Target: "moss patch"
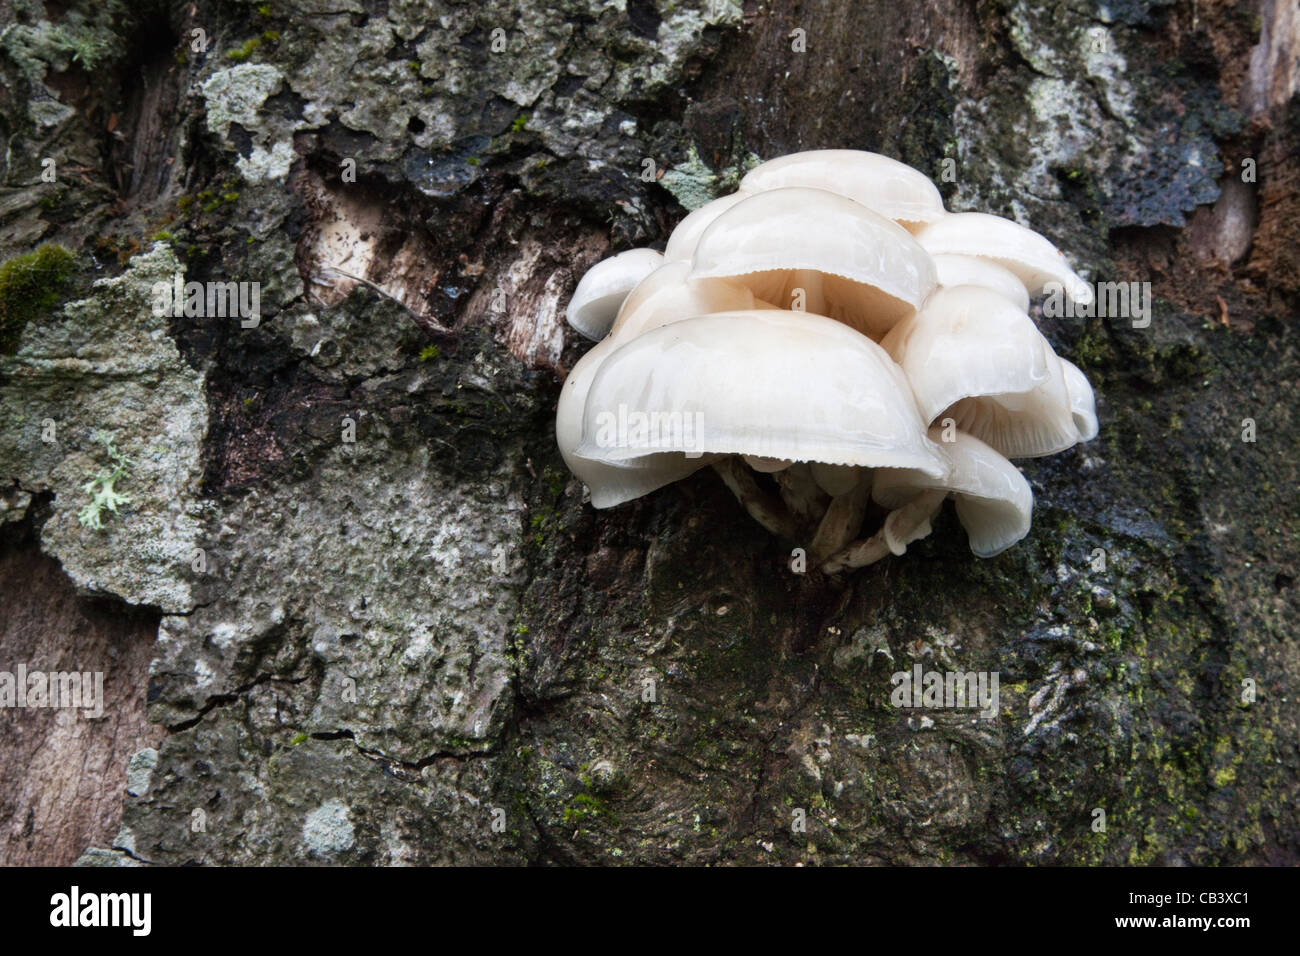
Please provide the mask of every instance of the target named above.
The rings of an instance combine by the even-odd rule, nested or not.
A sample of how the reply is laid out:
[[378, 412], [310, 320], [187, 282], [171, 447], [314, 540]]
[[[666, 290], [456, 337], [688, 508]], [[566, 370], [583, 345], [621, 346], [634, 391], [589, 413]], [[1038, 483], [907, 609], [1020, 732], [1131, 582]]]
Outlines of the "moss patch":
[[65, 248], [55, 245], [43, 245], [32, 253], [14, 258], [0, 265], [0, 354], [10, 354], [15, 350], [22, 331], [29, 321], [47, 314], [56, 306], [65, 293], [74, 267], [74, 255]]

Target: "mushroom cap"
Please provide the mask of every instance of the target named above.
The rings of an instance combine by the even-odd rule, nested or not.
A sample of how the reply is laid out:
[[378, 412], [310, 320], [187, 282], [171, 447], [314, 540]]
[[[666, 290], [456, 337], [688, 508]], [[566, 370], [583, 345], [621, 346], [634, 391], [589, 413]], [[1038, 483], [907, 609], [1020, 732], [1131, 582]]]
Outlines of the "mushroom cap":
[[[607, 462], [636, 458], [649, 452], [686, 451], [851, 465], [909, 467], [939, 475], [946, 465], [932, 447], [901, 372], [878, 345], [839, 322], [819, 315], [781, 310], [752, 310], [698, 316], [651, 330], [622, 344], [600, 364], [587, 396], [577, 456]], [[614, 418], [630, 420], [635, 415], [660, 424], [638, 432], [630, 427], [616, 437], [608, 433]]]
[[601, 261], [588, 270], [578, 284], [566, 310], [566, 316], [570, 325], [587, 338], [599, 340], [607, 333], [623, 301], [636, 285], [663, 263], [663, 256], [655, 250], [639, 248], [627, 251]]
[[1063, 370], [1074, 423], [1079, 433], [1080, 441], [1087, 442], [1096, 437], [1099, 431], [1094, 392], [1084, 373], [1072, 363], [1064, 358], [1060, 359]]
[[734, 193], [711, 200], [687, 215], [674, 229], [667, 242], [664, 254], [665, 261], [689, 261], [693, 256], [699, 239], [707, 227], [721, 214], [744, 199], [750, 197], [751, 193], [741, 190]]
[[1061, 362], [1028, 315], [1002, 295], [973, 285], [939, 289], [920, 311], [903, 320], [880, 343], [905, 372], [927, 425], [951, 415], [958, 429], [970, 433], [1007, 457], [1039, 457], [1066, 449], [1078, 441]]
[[601, 363], [617, 346], [611, 339], [605, 339], [586, 353], [575, 365], [564, 383], [557, 407], [556, 422], [557, 445], [569, 470], [589, 487], [593, 506], [598, 509], [608, 508], [642, 496], [687, 476], [712, 462], [716, 456], [689, 458], [680, 453], [656, 453], [613, 463], [599, 462], [578, 457], [575, 452], [581, 437], [583, 411], [592, 380]]
[[939, 288], [969, 285], [991, 289], [1007, 297], [1023, 311], [1029, 311], [1030, 298], [1024, 283], [1011, 271], [991, 260], [962, 255], [941, 254], [932, 256], [936, 268]]
[[822, 189], [785, 188], [756, 193], [723, 212], [704, 231], [695, 249], [692, 278], [729, 278], [747, 285], [759, 299], [788, 309], [794, 287], [806, 289], [805, 310], [837, 319], [868, 335], [879, 336], [925, 300], [937, 284], [933, 261], [905, 229], [850, 199]]
[[757, 472], [765, 474], [773, 474], [781, 472], [793, 465], [792, 461], [785, 459], [775, 459], [749, 455], [744, 455], [743, 459], [748, 466]]
[[1059, 249], [1043, 236], [1011, 220], [985, 213], [959, 213], [947, 215], [917, 232], [916, 239], [930, 255], [965, 255], [990, 260], [1005, 267], [1022, 281], [1030, 295], [1038, 294], [1049, 282], [1059, 283], [1070, 298], [1084, 306], [1094, 299], [1092, 288], [1075, 273]]
[[811, 466], [811, 474], [817, 486], [828, 495], [834, 497], [848, 493], [858, 485], [862, 478], [862, 473], [859, 468], [852, 466], [830, 465], [815, 461]]
[[945, 214], [941, 195], [930, 179], [916, 169], [877, 153], [851, 150], [830, 149], [799, 152], [765, 162], [751, 170], [741, 181], [740, 188], [753, 193], [792, 187], [808, 187], [831, 191], [854, 201], [889, 219], [909, 223], [926, 223], [936, 221]]
[[667, 261], [638, 284], [626, 298], [607, 336], [625, 342], [651, 329], [697, 315], [726, 311], [745, 310], [762, 307], [748, 288], [738, 283], [723, 279], [690, 279], [691, 264], [687, 261]]
[[951, 492], [958, 517], [968, 534], [971, 550], [980, 557], [992, 557], [1023, 539], [1031, 528], [1033, 496], [1029, 484], [1017, 468], [995, 450], [972, 436], [958, 432], [953, 442], [941, 442], [942, 429], [935, 427], [930, 430], [930, 438], [940, 445], [951, 466], [946, 475], [938, 479], [915, 470], [885, 469], [877, 470], [872, 490], [872, 498], [886, 508], [897, 509], [924, 491], [937, 489]]

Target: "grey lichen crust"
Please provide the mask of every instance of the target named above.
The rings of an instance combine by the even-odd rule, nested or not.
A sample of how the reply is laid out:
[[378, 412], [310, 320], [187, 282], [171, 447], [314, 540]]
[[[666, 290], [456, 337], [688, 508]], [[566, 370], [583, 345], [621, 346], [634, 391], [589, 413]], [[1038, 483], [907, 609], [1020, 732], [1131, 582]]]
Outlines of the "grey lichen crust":
[[174, 726], [259, 680], [289, 683], [307, 708], [301, 727], [306, 734], [349, 735], [358, 746], [395, 760], [415, 762], [441, 752], [465, 753], [489, 748], [510, 705], [507, 641], [517, 604], [522, 503], [505, 473], [487, 477], [479, 487], [457, 486], [430, 464], [428, 450], [395, 447], [384, 425], [363, 420], [359, 439], [329, 452], [310, 480], [283, 489], [250, 493], [224, 514], [210, 553], [214, 577], [204, 585], [218, 600], [187, 617], [167, 618], [160, 629], [158, 658], [154, 665], [155, 719]]
[[[960, 99], [953, 113], [954, 155], [961, 169], [951, 206], [962, 211], [991, 205], [1005, 214], [1060, 236], [1075, 227], [1063, 217], [1077, 215], [1066, 201], [1071, 192], [1082, 194], [1110, 227], [1182, 226], [1195, 207], [1216, 200], [1222, 163], [1214, 137], [1235, 133], [1243, 119], [1217, 100], [1212, 83], [1201, 77], [1170, 85], [1168, 72], [1177, 65], [1153, 63], [1131, 21], [1146, 21], [1145, 3], [1129, 4], [1128, 17], [1117, 15], [1109, 6], [1066, 0], [1044, 3], [1006, 2], [1005, 30], [1010, 44], [1030, 69], [1000, 72], [987, 95]], [[1104, 243], [1078, 249], [1090, 271], [1106, 261]], [[960, 82], [955, 62], [946, 60], [954, 86]]]
[[[28, 493], [54, 492], [53, 509], [41, 532], [43, 549], [58, 559], [79, 588], [173, 613], [187, 613], [193, 606], [191, 566], [200, 543], [204, 511], [199, 490], [201, 448], [208, 427], [203, 375], [184, 361], [167, 331], [167, 317], [154, 315], [154, 283], [171, 284], [181, 267], [167, 246], [161, 243], [133, 259], [130, 268], [119, 276], [97, 282], [90, 297], [69, 303], [46, 325], [27, 328], [17, 354], [0, 360], [0, 471]], [[97, 431], [113, 432], [117, 446], [133, 463], [115, 489], [131, 499], [117, 514], [101, 513], [102, 528], [87, 527], [78, 517], [95, 496], [87, 482], [113, 466], [103, 443], [94, 439]]]

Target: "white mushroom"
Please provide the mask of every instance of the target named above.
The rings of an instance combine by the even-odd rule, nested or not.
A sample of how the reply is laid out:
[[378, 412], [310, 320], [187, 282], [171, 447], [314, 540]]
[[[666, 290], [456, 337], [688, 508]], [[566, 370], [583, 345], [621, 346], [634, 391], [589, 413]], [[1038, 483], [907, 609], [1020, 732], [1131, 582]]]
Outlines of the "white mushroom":
[[992, 261], [971, 256], [942, 254], [933, 256], [940, 288], [969, 285], [987, 288], [1002, 294], [1024, 311], [1028, 311], [1030, 303], [1029, 294], [1024, 284], [1014, 273]]
[[832, 497], [846, 493], [855, 487], [861, 478], [860, 470], [851, 466], [831, 465], [818, 462], [813, 462], [811, 468], [811, 473], [814, 480], [820, 488]]
[[903, 316], [920, 306], [938, 283], [931, 259], [903, 227], [840, 195], [816, 188], [774, 189], [751, 196], [722, 213], [705, 230], [695, 249], [692, 278], [729, 278], [747, 285], [758, 299], [786, 308], [797, 307], [795, 289], [803, 289], [803, 307], [809, 312], [829, 316], [873, 337], [880, 336]]
[[942, 429], [934, 428], [929, 436], [944, 449], [951, 467], [940, 479], [912, 469], [881, 469], [876, 472], [870, 495], [877, 503], [891, 510], [880, 530], [870, 538], [843, 549], [824, 564], [823, 569], [829, 573], [874, 562], [888, 554], [902, 555], [908, 544], [930, 534], [930, 522], [947, 496], [952, 495], [959, 520], [967, 532], [972, 553], [985, 558], [995, 556], [1024, 538], [1030, 529], [1033, 497], [1027, 481], [1014, 465], [987, 445], [969, 435], [957, 433], [951, 442], [942, 442]]
[[794, 153], [763, 163], [752, 170], [741, 180], [740, 189], [755, 193], [791, 187], [808, 187], [831, 191], [854, 201], [889, 219], [914, 225], [936, 221], [944, 215], [942, 198], [938, 190], [926, 176], [913, 168], [883, 155], [863, 151], [831, 149]]
[[1021, 280], [1030, 295], [1035, 295], [1051, 282], [1059, 283], [1070, 298], [1084, 306], [1094, 300], [1092, 288], [1073, 271], [1059, 249], [1043, 236], [1008, 219], [984, 213], [961, 213], [947, 215], [916, 233], [920, 245], [932, 255], [963, 255], [988, 259], [1007, 268]]
[[609, 337], [625, 342], [651, 329], [697, 315], [726, 311], [746, 310], [766, 306], [754, 299], [753, 293], [744, 285], [723, 279], [690, 279], [691, 264], [685, 260], [665, 263], [640, 282], [625, 299], [609, 332]]
[[732, 194], [718, 198], [704, 204], [690, 213], [675, 227], [668, 240], [664, 254], [665, 261], [689, 261], [693, 256], [699, 239], [707, 227], [721, 214], [752, 194], [743, 190]]
[[[781, 496], [787, 507], [796, 519], [810, 526], [815, 525], [824, 516], [831, 496], [814, 480], [814, 470], [818, 467], [836, 467], [855, 475], [861, 474], [862, 470], [848, 466], [820, 466], [820, 463], [796, 462], [773, 474]], [[838, 494], [854, 486], [850, 484]]]
[[864, 469], [859, 469], [857, 483], [846, 491], [832, 498], [808, 546], [808, 555], [811, 562], [819, 567], [828, 558], [842, 550], [854, 537], [862, 526], [870, 499], [872, 480], [871, 473]]
[[942, 441], [941, 429], [931, 429], [931, 437], [943, 448], [951, 464], [949, 472], [939, 480], [915, 470], [887, 469], [878, 472], [872, 490], [872, 498], [886, 508], [897, 509], [923, 491], [939, 490], [950, 493], [954, 499], [958, 517], [969, 536], [971, 550], [980, 557], [990, 557], [1002, 552], [1023, 538], [1030, 531], [1033, 496], [1029, 484], [1014, 465], [988, 445], [969, 435], [957, 433], [951, 442]]
[[633, 249], [596, 263], [580, 280], [567, 309], [566, 316], [570, 325], [587, 338], [598, 340], [604, 337], [624, 300], [636, 285], [663, 263], [663, 256], [653, 249]]
[[1061, 359], [1073, 420], [1078, 431], [1081, 441], [1090, 441], [1098, 435], [1099, 427], [1093, 390], [1085, 375], [1077, 366], [1065, 359]]
[[785, 459], [781, 459], [750, 455], [743, 455], [742, 457], [747, 465], [755, 471], [762, 474], [773, 474], [781, 472], [793, 465], [792, 461]]
[[569, 470], [589, 487], [593, 506], [599, 509], [611, 507], [642, 496], [683, 478], [712, 463], [717, 456], [689, 458], [683, 453], [655, 453], [616, 462], [600, 462], [578, 457], [575, 452], [581, 438], [583, 413], [592, 379], [605, 357], [618, 346], [607, 338], [593, 347], [575, 365], [564, 383], [557, 407], [556, 426], [557, 444]]
[[945, 467], [925, 435], [925, 429], [900, 372], [879, 346], [846, 326], [822, 316], [779, 310], [755, 310], [694, 317], [649, 331], [620, 346], [601, 363], [588, 392], [578, 456], [608, 463], [663, 451], [704, 452], [845, 465], [911, 467], [941, 475]]
[[[557, 406], [556, 435], [565, 463], [590, 487], [593, 505], [602, 509], [638, 497], [711, 465], [753, 518], [779, 536], [806, 547], [811, 564], [831, 573], [904, 553], [909, 543], [930, 534], [931, 520], [950, 494], [977, 556], [993, 556], [1026, 536], [1033, 494], [1009, 458], [1047, 455], [1098, 434], [1095, 398], [1083, 372], [1055, 354], [1028, 314], [1030, 296], [1055, 283], [1082, 305], [1094, 295], [1049, 240], [1009, 220], [974, 213], [946, 214], [936, 187], [923, 174], [878, 154], [826, 149], [765, 162], [746, 176], [739, 191], [695, 210], [671, 233], [664, 256], [643, 248], [600, 262], [580, 282], [567, 311], [571, 325], [600, 342], [569, 373]], [[872, 498], [888, 510], [879, 528], [857, 542]]]
[[921, 310], [898, 324], [882, 341], [882, 346], [904, 370], [927, 425], [951, 418], [957, 429], [972, 434], [1008, 458], [1037, 457], [1062, 451], [1079, 441], [1061, 362], [1027, 314], [997, 292], [972, 286], [939, 289]]

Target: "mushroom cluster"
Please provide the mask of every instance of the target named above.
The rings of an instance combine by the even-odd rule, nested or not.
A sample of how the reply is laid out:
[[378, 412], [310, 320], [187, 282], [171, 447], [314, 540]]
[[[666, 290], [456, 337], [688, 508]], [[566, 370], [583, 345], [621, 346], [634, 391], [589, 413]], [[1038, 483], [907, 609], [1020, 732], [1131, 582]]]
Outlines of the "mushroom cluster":
[[1093, 391], [1080, 369], [1057, 356], [1028, 313], [1030, 298], [1052, 283], [1082, 305], [1093, 295], [1050, 241], [1013, 221], [978, 213], [948, 213], [933, 182], [911, 167], [877, 154], [843, 149], [796, 153], [756, 166], [734, 192], [692, 211], [674, 230], [663, 253], [637, 248], [595, 264], [580, 281], [567, 310], [570, 325], [598, 343], [575, 365], [564, 384], [557, 411], [557, 440], [568, 468], [588, 486], [595, 508], [613, 508], [711, 465], [759, 523], [804, 549], [808, 562], [828, 573], [870, 564], [929, 534], [931, 520], [949, 496], [975, 555], [995, 556], [1028, 534], [1033, 500], [1029, 485], [1009, 459], [1052, 455], [1098, 433]]

